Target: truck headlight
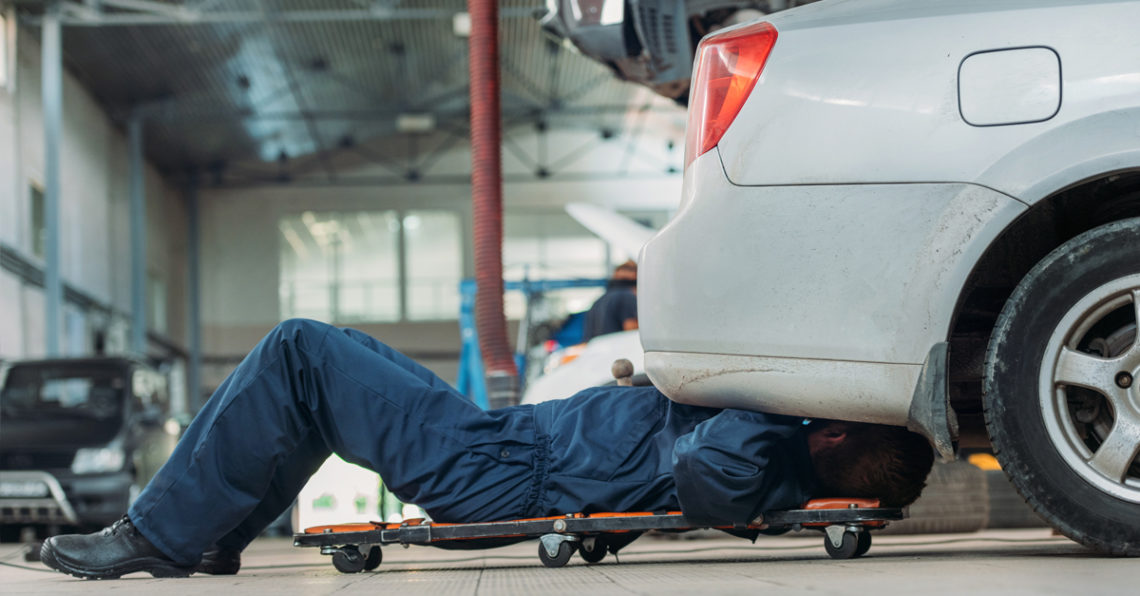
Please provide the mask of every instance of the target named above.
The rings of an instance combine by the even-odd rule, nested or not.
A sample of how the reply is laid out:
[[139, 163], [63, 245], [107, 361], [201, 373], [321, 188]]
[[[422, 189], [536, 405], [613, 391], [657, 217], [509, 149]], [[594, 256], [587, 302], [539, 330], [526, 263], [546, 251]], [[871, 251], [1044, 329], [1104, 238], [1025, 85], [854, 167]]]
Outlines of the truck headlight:
[[109, 446], [98, 448], [82, 448], [78, 450], [71, 466], [72, 473], [80, 474], [101, 473], [120, 471], [123, 467], [125, 459], [125, 454], [122, 448], [117, 446]]

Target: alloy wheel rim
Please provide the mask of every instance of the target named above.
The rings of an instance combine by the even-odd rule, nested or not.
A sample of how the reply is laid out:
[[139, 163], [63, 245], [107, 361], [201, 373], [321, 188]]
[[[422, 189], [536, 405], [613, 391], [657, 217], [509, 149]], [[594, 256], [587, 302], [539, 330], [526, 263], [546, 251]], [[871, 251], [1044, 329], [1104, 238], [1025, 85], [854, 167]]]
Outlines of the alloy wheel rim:
[[1140, 337], [1136, 330], [1140, 321], [1140, 273], [1118, 279], [1092, 290], [1065, 313], [1048, 341], [1040, 369], [1038, 394], [1049, 438], [1067, 465], [1085, 480], [1103, 492], [1126, 501], [1140, 504]]

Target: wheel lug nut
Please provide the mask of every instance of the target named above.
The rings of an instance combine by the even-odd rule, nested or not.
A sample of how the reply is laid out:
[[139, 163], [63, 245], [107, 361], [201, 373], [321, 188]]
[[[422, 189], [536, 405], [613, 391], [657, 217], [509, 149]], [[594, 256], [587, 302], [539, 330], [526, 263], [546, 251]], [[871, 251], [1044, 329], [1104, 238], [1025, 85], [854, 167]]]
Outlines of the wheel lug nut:
[[1127, 389], [1131, 386], [1133, 382], [1133, 378], [1131, 374], [1127, 372], [1119, 372], [1115, 378], [1116, 383], [1119, 387]]

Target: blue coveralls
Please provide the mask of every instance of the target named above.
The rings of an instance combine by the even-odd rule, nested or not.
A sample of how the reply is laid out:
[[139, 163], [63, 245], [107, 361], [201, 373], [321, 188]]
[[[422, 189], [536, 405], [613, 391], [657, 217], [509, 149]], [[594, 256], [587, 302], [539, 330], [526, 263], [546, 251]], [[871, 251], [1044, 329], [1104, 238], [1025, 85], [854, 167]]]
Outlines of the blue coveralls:
[[467, 522], [548, 516], [572, 512], [681, 510], [697, 523], [747, 522], [759, 511], [795, 507], [808, 499], [813, 481], [804, 432], [800, 419], [735, 410], [717, 410], [674, 403], [651, 387], [588, 389], [569, 399], [488, 411], [481, 410], [424, 367], [363, 333], [306, 320], [290, 320], [279, 325], [256, 346], [202, 408], [168, 461], [131, 507], [129, 517], [148, 540], [179, 564], [192, 565], [212, 543], [240, 550], [291, 504], [307, 480], [331, 453], [378, 472], [399, 499], [422, 506], [436, 521]]

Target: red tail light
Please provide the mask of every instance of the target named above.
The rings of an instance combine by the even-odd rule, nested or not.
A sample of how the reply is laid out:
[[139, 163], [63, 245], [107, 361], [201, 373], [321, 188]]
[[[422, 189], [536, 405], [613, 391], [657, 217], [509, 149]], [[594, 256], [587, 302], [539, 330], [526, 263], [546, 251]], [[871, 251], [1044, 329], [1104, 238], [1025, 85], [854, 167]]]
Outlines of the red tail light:
[[777, 31], [770, 23], [760, 22], [702, 41], [698, 46], [694, 76], [691, 84], [685, 162], [686, 167], [695, 159], [717, 145], [724, 133], [738, 114], [761, 74], [767, 59], [777, 39]]

